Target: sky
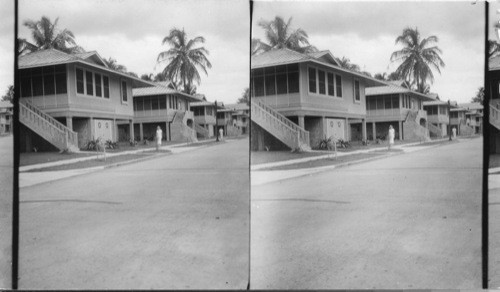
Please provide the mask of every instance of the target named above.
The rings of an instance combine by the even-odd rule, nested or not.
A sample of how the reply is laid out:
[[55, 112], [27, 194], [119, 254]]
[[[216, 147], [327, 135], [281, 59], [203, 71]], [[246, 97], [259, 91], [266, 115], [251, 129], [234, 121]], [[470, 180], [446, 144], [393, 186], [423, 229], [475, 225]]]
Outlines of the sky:
[[14, 0], [10, 0], [6, 1], [2, 1], [2, 5], [0, 9], [0, 96], [3, 96], [6, 92], [9, 85], [13, 85], [14, 80], [14, 29], [15, 25], [14, 8]]
[[[159, 52], [168, 50], [168, 45], [162, 45], [162, 41], [172, 28], [184, 28], [189, 39], [202, 36], [207, 40], [203, 46], [210, 52], [208, 58], [212, 65], [206, 76], [200, 69], [201, 82], [196, 91], [205, 95], [209, 101], [221, 101], [226, 104], [235, 103], [249, 83], [249, 41], [250, 17], [248, 1], [242, 0], [146, 0], [24, 0], [19, 0], [19, 37], [31, 40], [30, 32], [22, 23], [26, 20], [38, 20], [43, 16], [47, 16], [53, 21], [59, 17], [58, 28], [68, 29], [74, 33], [77, 44], [89, 51], [97, 51], [102, 58], [113, 57], [117, 62], [138, 75], [160, 72], [167, 64], [156, 64]], [[5, 87], [3, 79], [0, 88]]]
[[334, 56], [340, 58], [344, 56], [360, 66], [362, 70], [372, 74], [395, 71], [398, 64], [391, 64], [390, 59], [391, 53], [402, 48], [394, 43], [405, 27], [417, 27], [422, 37], [433, 35], [438, 37], [438, 47], [444, 52], [441, 56], [446, 66], [441, 69], [441, 74], [434, 72], [435, 81], [431, 86], [431, 91], [439, 94], [441, 100], [453, 100], [463, 103], [469, 102], [484, 82], [484, 47], [485, 5], [482, 1], [475, 4], [471, 1], [454, 1], [438, 2], [434, 1], [402, 2], [308, 2], [295, 1], [293, 2], [255, 2], [252, 29], [252, 37], [264, 40], [263, 29], [257, 25], [260, 20], [271, 20], [277, 15], [287, 19], [292, 17], [291, 27], [304, 29], [308, 33], [310, 43], [320, 50], [330, 50]]

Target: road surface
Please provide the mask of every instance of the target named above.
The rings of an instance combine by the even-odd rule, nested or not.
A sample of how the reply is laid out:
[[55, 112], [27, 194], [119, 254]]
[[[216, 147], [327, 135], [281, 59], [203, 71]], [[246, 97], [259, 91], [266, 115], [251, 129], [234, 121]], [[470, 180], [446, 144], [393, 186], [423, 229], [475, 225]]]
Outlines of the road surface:
[[352, 289], [356, 288], [377, 289], [385, 288], [398, 289], [436, 288], [481, 289], [481, 213], [482, 137], [460, 142], [337, 169], [323, 173], [252, 187], [251, 238], [251, 289], [267, 289], [271, 288], [290, 289]]
[[97, 171], [93, 173], [24, 188], [20, 192], [20, 289], [203, 289], [243, 289], [247, 287], [249, 271], [249, 196], [248, 139], [243, 139], [134, 164]]
[[0, 288], [11, 289], [11, 276], [12, 244], [12, 224], [13, 180], [13, 135], [0, 137], [0, 220]]

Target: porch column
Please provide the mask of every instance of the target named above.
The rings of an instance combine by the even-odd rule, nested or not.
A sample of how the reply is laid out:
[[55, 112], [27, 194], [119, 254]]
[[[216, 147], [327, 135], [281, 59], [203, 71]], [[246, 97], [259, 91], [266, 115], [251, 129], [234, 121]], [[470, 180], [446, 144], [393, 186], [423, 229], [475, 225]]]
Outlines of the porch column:
[[346, 137], [345, 136], [346, 140], [345, 138], [346, 141], [350, 141], [350, 128], [351, 130], [348, 120], [347, 116], [345, 119], [345, 131]]
[[91, 117], [89, 118], [90, 126], [90, 139], [88, 140], [93, 140], [95, 139], [94, 136], [95, 131], [94, 126], [94, 121], [93, 117]]
[[303, 128], [304, 129], [305, 129], [305, 125], [304, 116], [298, 116], [298, 123], [299, 127]]
[[112, 138], [114, 142], [117, 142], [118, 140], [118, 129], [116, 121], [116, 119], [113, 119], [112, 130], [113, 128], [112, 134]]
[[366, 122], [366, 118], [364, 119], [362, 119], [362, 140], [365, 141], [367, 140], [367, 131]]
[[134, 120], [129, 120], [129, 132], [130, 140], [133, 140], [131, 141], [135, 140], [134, 130], [133, 121]]
[[403, 131], [402, 122], [403, 121], [399, 120], [399, 140], [403, 140]]
[[67, 127], [72, 130], [73, 130], [72, 118], [71, 116], [67, 116], [66, 119], [66, 127]]
[[140, 139], [141, 143], [143, 140], [143, 135], [144, 137], [143, 132], [143, 123], [141, 123], [143, 122], [139, 123]]
[[168, 123], [169, 122], [165, 121], [165, 134], [164, 132], [165, 141], [169, 141], [168, 136], [169, 138], [169, 130]]
[[372, 124], [372, 131], [373, 137], [373, 141], [376, 141], [376, 124], [374, 121]]

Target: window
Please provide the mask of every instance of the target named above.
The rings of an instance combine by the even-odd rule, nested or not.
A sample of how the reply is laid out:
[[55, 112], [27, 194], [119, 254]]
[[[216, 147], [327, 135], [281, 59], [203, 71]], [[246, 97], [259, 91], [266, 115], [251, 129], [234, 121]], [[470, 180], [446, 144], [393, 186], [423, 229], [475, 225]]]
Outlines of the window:
[[160, 96], [159, 99], [159, 107], [160, 109], [164, 109], [168, 108], [166, 106], [166, 98], [165, 98], [162, 96]]
[[308, 68], [309, 84], [309, 92], [316, 93], [316, 69], [314, 68]]
[[86, 94], [89, 95], [93, 95], [93, 73], [88, 71], [85, 72], [86, 82]]
[[359, 80], [356, 80], [355, 78], [354, 83], [354, 94], [355, 100], [356, 102], [360, 102], [361, 98], [360, 91], [360, 84]]
[[142, 97], [138, 97], [140, 98], [134, 99], [136, 102], [136, 107], [138, 111], [143, 111], [144, 109], [144, 101]]
[[32, 96], [31, 79], [28, 75], [27, 77], [21, 77], [21, 97], [30, 97]]
[[122, 81], [121, 83], [122, 95], [122, 100], [123, 102], [127, 102], [128, 97], [127, 96], [127, 85], [126, 81]]
[[45, 67], [43, 68], [44, 82], [44, 94], [47, 95], [51, 95], [55, 94], [55, 84], [54, 71], [53, 67]]
[[159, 101], [157, 96], [153, 96], [152, 98], [151, 96], [151, 100], [152, 110], [158, 110], [159, 108]]
[[327, 77], [328, 91], [328, 95], [333, 96], [335, 95], [334, 89], [335, 89], [334, 79], [334, 74], [329, 72], [328, 74], [327, 72]]
[[252, 97], [267, 96], [278, 94], [283, 94], [299, 92], [299, 69], [298, 64], [294, 64], [290, 65], [286, 65], [256, 69], [251, 71], [250, 81], [252, 90], [251, 91]]
[[392, 108], [397, 109], [399, 109], [400, 105], [399, 104], [399, 96], [397, 95], [393, 95], [392, 100]]
[[337, 97], [342, 97], [342, 79], [340, 75], [336, 75], [336, 85]]
[[[286, 94], [288, 90], [287, 89], [287, 77], [286, 72], [285, 73], [281, 73], [276, 75], [276, 80], [277, 94]], [[286, 68], [284, 69], [286, 70]]]
[[384, 109], [384, 101], [383, 97], [377, 97], [377, 109]]
[[374, 98], [373, 98], [369, 100], [368, 105], [368, 109], [372, 110], [376, 110], [377, 109], [376, 102], [377, 100]]
[[326, 94], [325, 79], [325, 72], [321, 70], [318, 70], [318, 80], [319, 94]]
[[103, 80], [104, 94], [104, 98], [108, 98], [109, 100], [109, 78], [107, 76], [103, 76]]
[[96, 96], [101, 97], [102, 97], [102, 92], [101, 75], [96, 73], [95, 74], [95, 84]]
[[299, 91], [299, 65], [297, 64], [290, 64], [292, 65], [287, 65], [287, 69], [288, 89], [288, 93], [298, 93]]
[[55, 88], [56, 94], [63, 94], [67, 93], [66, 71], [66, 66], [64, 65], [57, 65], [59, 66], [54, 66], [55, 80]]
[[84, 94], [84, 74], [82, 69], [77, 68], [76, 71], [76, 77], [77, 93]]

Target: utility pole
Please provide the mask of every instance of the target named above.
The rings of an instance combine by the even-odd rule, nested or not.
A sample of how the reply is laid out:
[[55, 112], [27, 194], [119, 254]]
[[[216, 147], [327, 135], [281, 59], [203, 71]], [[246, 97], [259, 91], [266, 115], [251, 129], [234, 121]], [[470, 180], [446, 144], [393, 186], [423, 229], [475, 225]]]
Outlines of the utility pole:
[[449, 124], [448, 128], [449, 126], [448, 132], [449, 130], [449, 141], [453, 140], [452, 139], [451, 122], [451, 104], [449, 99], [448, 101], [448, 112], [449, 120]]
[[217, 110], [218, 106], [217, 105], [217, 101], [215, 101], [215, 118], [216, 122], [215, 126], [216, 124], [215, 130], [216, 138], [216, 142], [219, 142], [219, 134], [218, 127]]

